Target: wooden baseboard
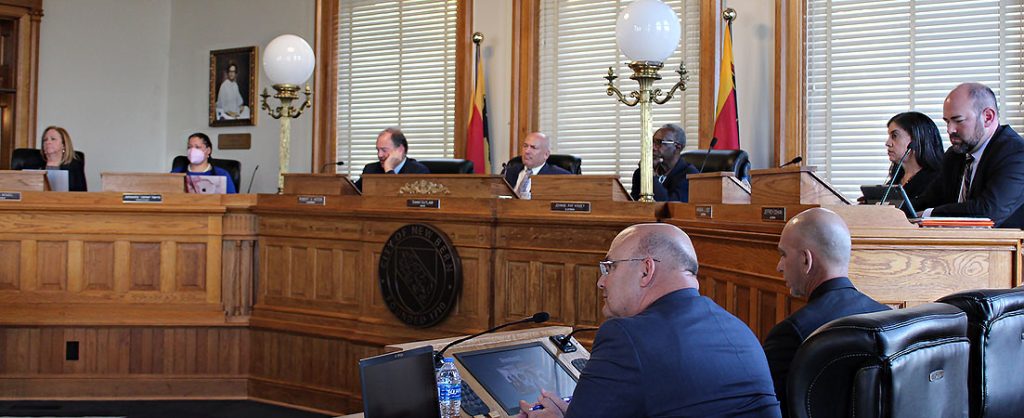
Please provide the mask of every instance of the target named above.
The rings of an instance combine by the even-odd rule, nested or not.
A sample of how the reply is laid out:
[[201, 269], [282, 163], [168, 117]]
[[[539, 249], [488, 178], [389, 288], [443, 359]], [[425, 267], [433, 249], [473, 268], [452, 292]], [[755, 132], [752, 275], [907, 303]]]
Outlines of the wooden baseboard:
[[331, 415], [344, 415], [362, 410], [362, 400], [357, 395], [326, 389], [295, 385], [277, 381], [255, 377], [249, 377], [249, 398], [253, 400], [283, 406], [311, 411]]
[[247, 399], [248, 381], [247, 377], [176, 377], [172, 376], [144, 377], [121, 376], [113, 377], [5, 377], [0, 377], [0, 400], [118, 400], [213, 399]]

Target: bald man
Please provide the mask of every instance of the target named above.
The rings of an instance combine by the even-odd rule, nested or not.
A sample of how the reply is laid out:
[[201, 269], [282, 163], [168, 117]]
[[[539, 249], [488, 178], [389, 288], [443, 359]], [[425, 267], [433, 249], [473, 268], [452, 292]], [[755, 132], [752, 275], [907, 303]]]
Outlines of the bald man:
[[532, 176], [555, 174], [562, 175], [571, 173], [565, 169], [546, 163], [550, 153], [550, 141], [544, 133], [534, 132], [527, 135], [522, 142], [520, 156], [523, 163], [510, 162], [506, 165], [504, 173], [505, 179], [521, 199], [530, 199], [532, 195]]
[[953, 89], [946, 98], [943, 105], [943, 116], [951, 144], [944, 156], [939, 176], [918, 199], [916, 210], [924, 209], [921, 216], [981, 217], [990, 218], [996, 227], [1015, 228], [1024, 228], [1024, 166], [1024, 139], [1009, 126], [999, 124], [997, 100], [991, 89], [981, 83], [964, 83]]
[[851, 238], [846, 223], [834, 212], [821, 208], [813, 208], [796, 215], [784, 227], [778, 247], [780, 258], [776, 269], [783, 273], [786, 285], [794, 297], [806, 297], [809, 301], [806, 305], [775, 326], [768, 334], [764, 346], [778, 398], [782, 404], [783, 416], [787, 414], [786, 395], [786, 382], [790, 365], [798, 348], [807, 337], [822, 325], [835, 319], [851, 315], [891, 309], [858, 291], [847, 276], [851, 250]]
[[[598, 263], [602, 274], [597, 284], [604, 297], [603, 313], [607, 318], [598, 331], [589, 360], [581, 375], [569, 405], [561, 401], [558, 394], [543, 392], [538, 402], [544, 409], [522, 413], [520, 417], [616, 417], [780, 417], [765, 357], [756, 338], [747, 326], [706, 297], [699, 295], [696, 274], [698, 265], [694, 249], [688, 236], [675, 226], [664, 224], [642, 224], [627, 228], [614, 239], [604, 261]], [[526, 412], [534, 406], [524, 401], [520, 406]]]

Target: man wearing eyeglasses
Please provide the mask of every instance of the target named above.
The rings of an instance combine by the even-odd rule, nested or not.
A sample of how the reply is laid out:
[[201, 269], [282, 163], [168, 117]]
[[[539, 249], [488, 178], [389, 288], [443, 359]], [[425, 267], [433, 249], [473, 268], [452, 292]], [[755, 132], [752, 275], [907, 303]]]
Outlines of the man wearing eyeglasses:
[[[605, 259], [599, 263], [601, 276], [597, 284], [604, 298], [603, 313], [607, 318], [598, 331], [590, 357], [568, 405], [556, 394], [544, 391], [535, 405], [522, 401], [520, 417], [654, 417], [677, 416], [710, 417], [781, 417], [766, 360], [757, 339], [745, 324], [699, 293], [696, 275], [698, 265], [692, 242], [679, 228], [666, 224], [641, 224], [627, 228], [614, 239]], [[536, 404], [544, 408], [532, 411]]]
[[[698, 174], [698, 169], [680, 157], [686, 142], [685, 132], [679, 125], [673, 124], [665, 124], [652, 135], [653, 149], [654, 180], [653, 184], [654, 200], [659, 201], [673, 201], [688, 202], [688, 185], [687, 174]], [[637, 201], [640, 197], [640, 167], [633, 172], [631, 195]]]

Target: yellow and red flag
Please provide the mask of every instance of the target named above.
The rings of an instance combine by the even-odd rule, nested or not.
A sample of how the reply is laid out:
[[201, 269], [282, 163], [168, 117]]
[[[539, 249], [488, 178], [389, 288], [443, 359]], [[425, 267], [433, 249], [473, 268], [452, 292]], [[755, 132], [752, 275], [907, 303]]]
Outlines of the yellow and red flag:
[[735, 74], [732, 49], [731, 23], [726, 26], [723, 42], [716, 113], [716, 118], [713, 136], [718, 139], [718, 149], [740, 149], [736, 92]]
[[476, 49], [476, 81], [469, 119], [465, 150], [465, 158], [473, 162], [474, 166], [474, 173], [482, 173], [487, 174], [491, 173], [490, 149], [489, 142], [484, 75], [479, 45]]

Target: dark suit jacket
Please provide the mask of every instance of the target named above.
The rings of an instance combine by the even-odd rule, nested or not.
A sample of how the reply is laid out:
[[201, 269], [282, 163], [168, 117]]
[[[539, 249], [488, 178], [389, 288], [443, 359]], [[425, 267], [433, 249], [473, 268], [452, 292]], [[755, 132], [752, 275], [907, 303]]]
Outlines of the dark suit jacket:
[[[927, 209], [919, 206], [920, 197], [925, 193], [937, 177], [938, 178], [939, 172], [922, 166], [922, 169], [911, 178], [903, 187], [915, 210], [920, 211]], [[901, 171], [900, 177], [895, 181], [898, 185], [903, 176]]]
[[[69, 191], [79, 191], [83, 192], [87, 191], [87, 185], [84, 170], [84, 156], [83, 159], [73, 158], [69, 164], [60, 165], [60, 169], [68, 171], [68, 179]], [[44, 157], [40, 166], [30, 167], [32, 166], [26, 166], [22, 169], [46, 170], [45, 157]]]
[[771, 330], [765, 340], [764, 346], [778, 398], [782, 403], [783, 415], [787, 414], [786, 397], [786, 384], [789, 368], [797, 350], [804, 340], [825, 323], [850, 315], [888, 310], [888, 306], [879, 303], [858, 291], [847, 277], [838, 277], [822, 283], [810, 295], [807, 305], [795, 312]]
[[[511, 187], [515, 189], [518, 178], [524, 167], [524, 165], [520, 163], [510, 163], [506, 165], [504, 175], [506, 180]], [[572, 173], [560, 167], [546, 163], [541, 168], [538, 175], [567, 175]]]
[[938, 178], [919, 200], [915, 209], [920, 211], [933, 207], [932, 216], [975, 217], [986, 217], [992, 220], [996, 227], [1015, 228], [1024, 228], [1024, 145], [1024, 139], [1008, 126], [1004, 125], [999, 127], [986, 147], [977, 165], [968, 200], [962, 203], [957, 203], [964, 167], [966, 163], [964, 155], [947, 150], [944, 156], [943, 165]]
[[[698, 173], [698, 169], [681, 158], [666, 176], [664, 183], [658, 182], [656, 175], [653, 188], [655, 201], [671, 201], [688, 202], [688, 188], [689, 184], [686, 176], [689, 174], [694, 174]], [[632, 181], [631, 196], [637, 201], [640, 197], [640, 170], [639, 168], [634, 171]]]
[[780, 417], [766, 361], [756, 338], [747, 326], [708, 298], [699, 295], [696, 289], [682, 289], [662, 297], [637, 316], [609, 319], [602, 324], [596, 336], [590, 358], [579, 380], [566, 415], [567, 418], [631, 417]]
[[[362, 175], [368, 174], [429, 174], [430, 172], [428, 168], [414, 159], [407, 157], [404, 165], [399, 173], [390, 172], [386, 173], [385, 172], [380, 162], [374, 162], [366, 165], [363, 170]], [[362, 190], [362, 177], [355, 182], [355, 186], [360, 190]]]

